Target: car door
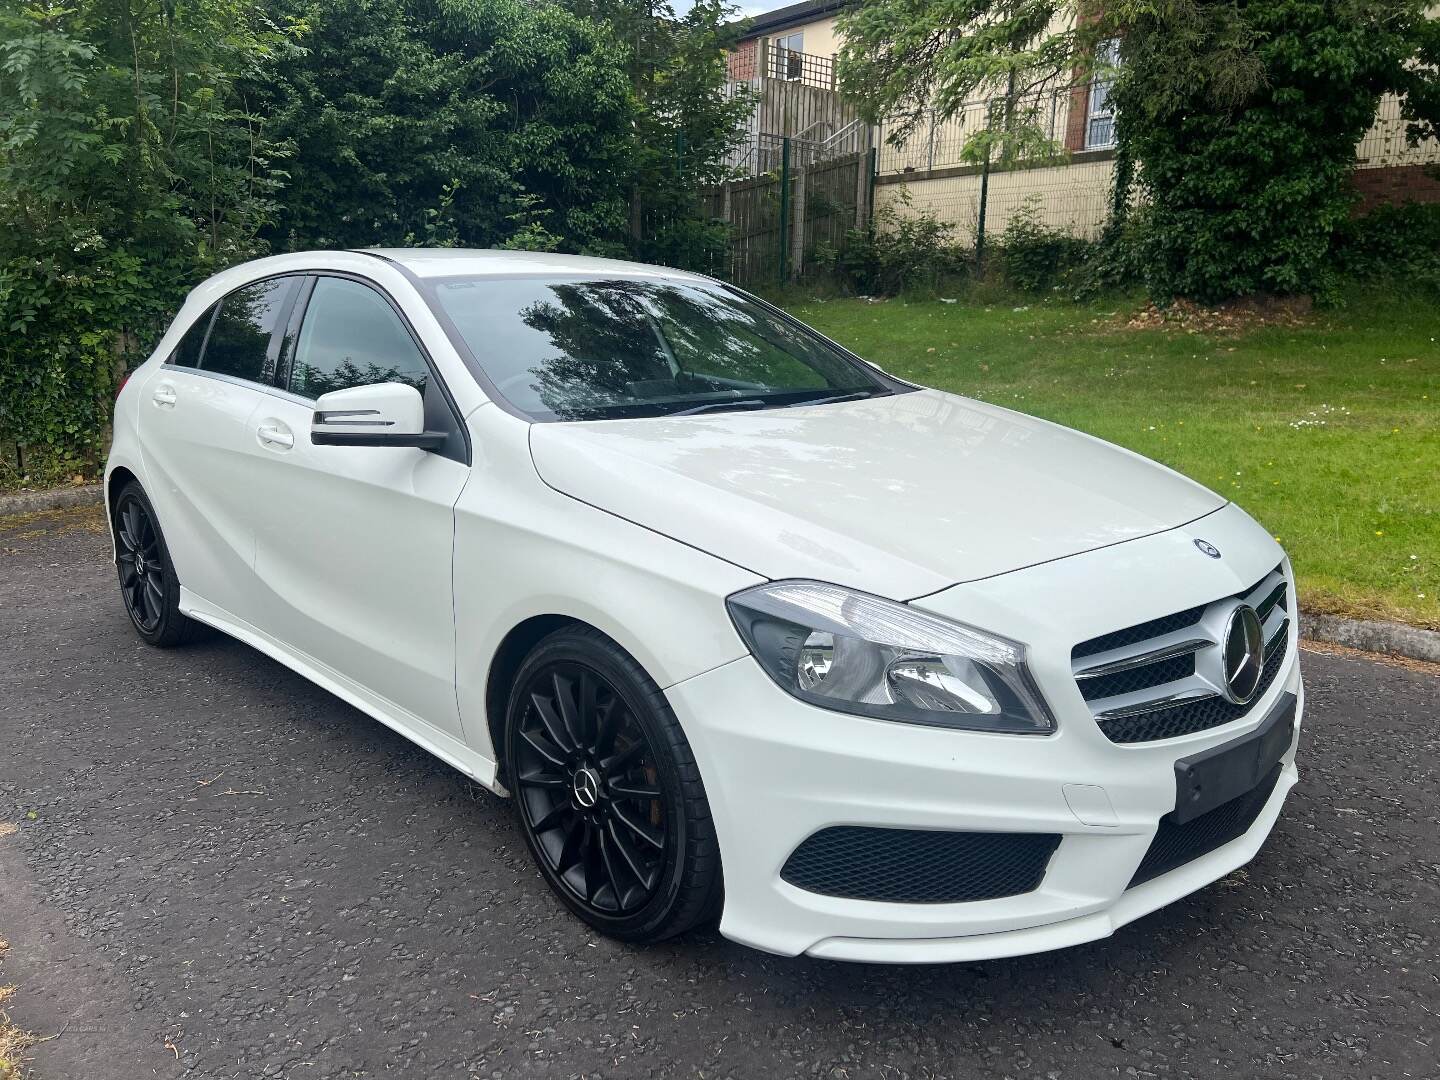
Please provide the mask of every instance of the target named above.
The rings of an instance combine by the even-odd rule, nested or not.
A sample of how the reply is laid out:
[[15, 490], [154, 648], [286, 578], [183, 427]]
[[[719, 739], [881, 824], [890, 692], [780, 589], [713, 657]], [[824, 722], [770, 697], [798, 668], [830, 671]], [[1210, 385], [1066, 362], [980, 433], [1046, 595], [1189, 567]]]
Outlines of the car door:
[[149, 496], [155, 506], [178, 578], [187, 592], [244, 620], [255, 616], [253, 498], [250, 449], [255, 438], [249, 423], [275, 377], [280, 335], [277, 331], [289, 316], [301, 279], [283, 275], [252, 283], [225, 296], [192, 324], [166, 362], [155, 369], [142, 389], [140, 435]]
[[[452, 590], [453, 508], [470, 473], [461, 425], [416, 335], [388, 297], [371, 284], [347, 276], [318, 275], [288, 340], [282, 362], [281, 393], [271, 396], [250, 418], [255, 498], [250, 513], [256, 529], [256, 574], [264, 608], [262, 627], [291, 650], [364, 688], [386, 712], [407, 721], [401, 712], [459, 738], [460, 728], [454, 685], [454, 620]], [[378, 382], [404, 382], [420, 389], [426, 402], [426, 427], [448, 432], [446, 444], [436, 452], [404, 447], [316, 446], [309, 439], [315, 399], [325, 392]]]

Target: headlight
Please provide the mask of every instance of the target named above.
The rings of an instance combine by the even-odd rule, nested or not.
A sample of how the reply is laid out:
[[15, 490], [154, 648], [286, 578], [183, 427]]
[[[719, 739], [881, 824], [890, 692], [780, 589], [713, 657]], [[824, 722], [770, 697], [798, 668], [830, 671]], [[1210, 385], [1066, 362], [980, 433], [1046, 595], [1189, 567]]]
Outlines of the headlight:
[[1048, 734], [1056, 724], [1025, 665], [1025, 648], [1021, 644], [898, 603], [821, 582], [795, 580], [770, 583], [729, 596], [726, 604], [742, 637], [767, 674], [787, 692], [819, 707], [881, 719], [970, 730], [1022, 734]]

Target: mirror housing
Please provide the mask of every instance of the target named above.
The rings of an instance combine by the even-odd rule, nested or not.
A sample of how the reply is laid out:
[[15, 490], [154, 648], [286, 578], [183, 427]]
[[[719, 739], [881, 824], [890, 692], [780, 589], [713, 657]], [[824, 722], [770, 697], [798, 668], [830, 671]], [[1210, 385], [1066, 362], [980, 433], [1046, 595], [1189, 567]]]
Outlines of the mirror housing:
[[358, 386], [327, 393], [316, 399], [311, 428], [312, 444], [326, 446], [410, 447], [429, 450], [439, 448], [447, 438], [445, 432], [427, 431], [424, 426], [424, 405], [421, 393], [413, 387], [402, 383], [389, 382]]

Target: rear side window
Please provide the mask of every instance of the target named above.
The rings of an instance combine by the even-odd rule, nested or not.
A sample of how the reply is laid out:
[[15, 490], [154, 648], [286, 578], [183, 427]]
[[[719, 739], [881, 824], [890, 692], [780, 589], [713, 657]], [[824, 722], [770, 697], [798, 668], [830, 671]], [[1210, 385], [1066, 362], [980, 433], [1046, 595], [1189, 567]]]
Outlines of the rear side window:
[[169, 358], [170, 363], [187, 367], [198, 367], [206, 334], [209, 329], [217, 304], [210, 307], [199, 317], [185, 333]]
[[311, 399], [335, 390], [382, 382], [401, 382], [424, 392], [429, 374], [425, 359], [399, 316], [381, 294], [361, 283], [341, 278], [319, 277], [311, 295], [295, 349], [288, 390]]
[[222, 300], [199, 366], [204, 370], [261, 383], [274, 383], [275, 352], [271, 347], [276, 327], [287, 311], [292, 292], [300, 280], [296, 277], [283, 277], [261, 281], [231, 293]]

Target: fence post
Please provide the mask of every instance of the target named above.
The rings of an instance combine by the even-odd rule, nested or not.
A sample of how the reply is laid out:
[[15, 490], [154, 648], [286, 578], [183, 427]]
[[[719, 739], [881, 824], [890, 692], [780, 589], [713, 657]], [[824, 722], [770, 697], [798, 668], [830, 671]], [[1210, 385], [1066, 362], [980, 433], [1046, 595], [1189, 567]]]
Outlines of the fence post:
[[779, 245], [779, 283], [783, 286], [788, 280], [788, 266], [790, 195], [789, 191], [791, 160], [791, 139], [787, 136], [782, 139], [779, 216], [777, 226]]
[[875, 149], [871, 147], [856, 157], [856, 175], [854, 228], [858, 230], [866, 227], [870, 217], [875, 155]]
[[792, 251], [790, 262], [790, 272], [797, 280], [803, 275], [807, 209], [807, 180], [809, 171], [803, 158], [795, 165], [795, 189], [792, 208], [793, 225], [790, 231], [790, 240]]
[[984, 252], [989, 179], [990, 173], [990, 154], [991, 148], [987, 140], [982, 166], [975, 253], [977, 278], [983, 273]]
[[878, 173], [878, 148], [872, 147], [869, 152], [867, 160], [866, 179], [867, 188], [866, 195], [867, 226], [873, 221], [875, 210], [876, 188]]

